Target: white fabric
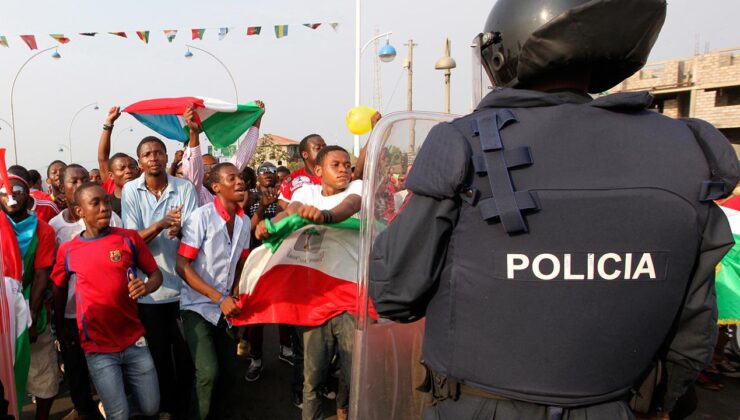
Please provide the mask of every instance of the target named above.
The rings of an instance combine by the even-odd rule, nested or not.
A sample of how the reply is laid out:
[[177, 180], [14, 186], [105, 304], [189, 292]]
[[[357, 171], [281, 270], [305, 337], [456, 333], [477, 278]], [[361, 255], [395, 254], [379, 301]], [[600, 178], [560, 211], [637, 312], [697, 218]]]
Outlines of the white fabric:
[[12, 351], [11, 357], [15, 364], [15, 353], [16, 339], [32, 325], [32, 320], [30, 310], [28, 303], [24, 298], [22, 292], [22, 285], [20, 281], [8, 277], [4, 277], [4, 281], [6, 297], [8, 303], [10, 315], [10, 320], [9, 325], [11, 329], [10, 339]]
[[[361, 196], [362, 190], [362, 180], [356, 180], [351, 182], [343, 192], [329, 196], [323, 196], [321, 185], [306, 184], [294, 192], [291, 202], [299, 202], [304, 204], [313, 206], [321, 210], [330, 210], [340, 204], [344, 199], [350, 195], [356, 195]], [[358, 217], [359, 213], [352, 216]]]
[[[65, 217], [68, 213], [69, 209], [64, 209], [62, 212], [50, 220], [49, 224], [55, 231], [56, 246], [57, 250], [61, 244], [73, 239], [85, 230], [85, 225], [82, 219], [72, 223], [66, 222]], [[76, 319], [76, 302], [74, 298], [75, 292], [76, 276], [74, 273], [70, 278], [68, 285], [68, 296], [64, 315], [65, 319]], [[122, 221], [116, 213], [112, 212], [110, 224], [111, 227], [123, 227]]]

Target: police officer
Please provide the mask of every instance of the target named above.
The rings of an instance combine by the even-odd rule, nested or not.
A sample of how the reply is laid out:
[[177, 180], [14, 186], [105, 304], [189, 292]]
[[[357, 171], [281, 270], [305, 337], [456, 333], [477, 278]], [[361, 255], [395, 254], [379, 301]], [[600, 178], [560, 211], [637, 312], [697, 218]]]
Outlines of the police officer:
[[411, 321], [427, 316], [422, 359], [429, 372], [426, 386], [437, 403], [424, 414], [427, 419], [553, 419], [633, 419], [628, 401], [659, 360], [663, 360], [664, 392], [656, 405], [667, 413], [710, 359], [716, 332], [716, 310], [713, 281], [714, 267], [733, 243], [728, 224], [713, 200], [730, 194], [740, 177], [737, 158], [727, 140], [712, 126], [700, 120], [675, 120], [648, 110], [653, 98], [647, 93], [624, 93], [592, 98], [588, 93], [604, 92], [642, 68], [665, 20], [665, 0], [497, 0], [478, 39], [482, 64], [495, 87], [470, 115], [434, 127], [419, 152], [406, 184], [412, 194], [404, 209], [375, 241], [370, 269], [370, 291], [376, 310], [388, 319]]

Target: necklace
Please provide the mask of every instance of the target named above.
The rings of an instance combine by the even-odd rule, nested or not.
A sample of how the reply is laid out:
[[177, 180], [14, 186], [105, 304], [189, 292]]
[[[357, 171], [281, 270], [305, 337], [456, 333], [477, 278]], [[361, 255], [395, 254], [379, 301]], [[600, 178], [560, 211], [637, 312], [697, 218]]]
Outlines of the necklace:
[[145, 183], [145, 185], [146, 189], [157, 197], [157, 199], [159, 199], [161, 195], [168, 186], [168, 182], [166, 182], [164, 186], [160, 189], [159, 190], [155, 190], [151, 188]]

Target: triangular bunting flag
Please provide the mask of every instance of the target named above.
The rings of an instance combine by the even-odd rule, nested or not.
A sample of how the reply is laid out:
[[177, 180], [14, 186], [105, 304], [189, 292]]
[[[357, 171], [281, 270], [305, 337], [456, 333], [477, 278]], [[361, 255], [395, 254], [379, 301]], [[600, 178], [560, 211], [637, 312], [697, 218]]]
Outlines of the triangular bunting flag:
[[51, 37], [61, 44], [65, 44], [70, 42], [70, 39], [62, 34], [50, 34]]
[[279, 39], [283, 37], [288, 36], [288, 25], [275, 25], [274, 30], [275, 28], [275, 32], [276, 38], [278, 38]]
[[20, 35], [21, 38], [27, 45], [31, 50], [36, 50], [37, 48], [36, 40], [34, 35]]
[[118, 36], [123, 38], [127, 38], [127, 36], [125, 32], [109, 32], [109, 34]]
[[4, 36], [0, 36], [0, 45], [4, 46], [5, 47], [9, 47], [7, 40], [8, 39]]
[[219, 33], [218, 35], [219, 41], [224, 39], [228, 33], [229, 32], [229, 28], [225, 27], [219, 29]]
[[139, 38], [146, 44], [148, 44], [149, 39], [149, 35], [150, 31], [138, 31], [136, 32]]
[[311, 29], [315, 29], [314, 30], [321, 26], [321, 23], [306, 23], [302, 25], [305, 26]]
[[256, 26], [254, 27], [248, 27], [247, 30], [247, 35], [250, 36], [259, 35], [261, 31], [261, 27], [260, 26]]
[[336, 32], [339, 25], [339, 23], [337, 22], [331, 22], [330, 24], [332, 28], [333, 28]]
[[173, 30], [169, 29], [171, 30], [165, 30], [163, 31], [167, 39], [170, 43], [174, 40], [176, 36], [178, 31], [177, 30]]
[[202, 40], [203, 37], [205, 32], [205, 29], [192, 29], [192, 40], [193, 40], [197, 39]]
[[79, 35], [90, 37], [93, 37], [97, 35], [97, 32], [86, 32], [84, 33], [79, 33]]

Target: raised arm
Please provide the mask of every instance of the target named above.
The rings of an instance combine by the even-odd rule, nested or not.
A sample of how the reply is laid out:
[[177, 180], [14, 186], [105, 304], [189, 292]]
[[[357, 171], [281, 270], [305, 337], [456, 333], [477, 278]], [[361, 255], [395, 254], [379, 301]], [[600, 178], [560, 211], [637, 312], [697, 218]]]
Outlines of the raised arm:
[[[231, 158], [230, 162], [234, 164], [240, 172], [242, 171], [247, 164], [252, 158], [256, 150], [258, 142], [261, 123], [264, 113], [263, 113], [248, 130], [242, 141], [236, 151], [235, 155]], [[265, 104], [260, 100], [255, 100], [256, 104], [265, 111]]]
[[98, 163], [102, 182], [107, 181], [109, 172], [108, 161], [110, 157], [111, 137], [114, 123], [120, 115], [120, 108], [116, 106], [110, 109], [106, 118], [99, 141], [98, 152]]
[[199, 135], [202, 130], [200, 123], [196, 120], [196, 114], [192, 107], [188, 106], [183, 116], [190, 130], [188, 146], [185, 150], [182, 160], [182, 169], [184, 178], [192, 182], [197, 192], [203, 187], [203, 179], [205, 171], [205, 167], [203, 163], [202, 153], [200, 147]]

